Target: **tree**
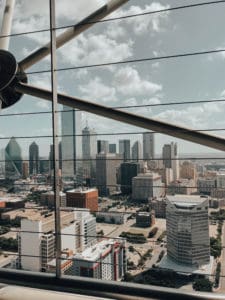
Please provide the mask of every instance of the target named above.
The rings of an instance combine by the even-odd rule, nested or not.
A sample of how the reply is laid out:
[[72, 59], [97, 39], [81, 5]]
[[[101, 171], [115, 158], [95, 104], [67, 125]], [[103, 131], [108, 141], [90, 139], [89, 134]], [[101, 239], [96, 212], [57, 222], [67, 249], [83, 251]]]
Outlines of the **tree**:
[[151, 238], [153, 238], [156, 234], [158, 230], [158, 227], [154, 227], [149, 233], [148, 237]]
[[131, 244], [128, 249], [129, 249], [130, 252], [134, 252], [135, 250], [133, 246]]
[[212, 292], [212, 288], [213, 284], [209, 279], [203, 278], [198, 278], [200, 279], [196, 279], [193, 284], [193, 289], [197, 291], [199, 291]]

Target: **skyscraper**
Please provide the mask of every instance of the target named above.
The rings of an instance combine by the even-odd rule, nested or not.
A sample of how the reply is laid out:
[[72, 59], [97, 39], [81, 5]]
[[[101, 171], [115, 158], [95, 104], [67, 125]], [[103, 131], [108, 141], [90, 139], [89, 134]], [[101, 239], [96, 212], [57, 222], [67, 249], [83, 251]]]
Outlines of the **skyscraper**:
[[173, 172], [173, 180], [175, 180], [179, 179], [179, 167], [178, 154], [178, 150], [177, 143], [172, 142], [171, 144], [165, 144], [163, 147], [162, 155], [165, 168], [172, 168]]
[[149, 160], [150, 160], [154, 159], [155, 155], [155, 148], [154, 133], [150, 132], [145, 132], [147, 133], [143, 133], [143, 160], [146, 160], [148, 163], [149, 165]]
[[138, 141], [136, 141], [132, 147], [132, 160], [135, 161], [139, 161], [142, 157], [141, 158], [142, 154], [141, 143]]
[[0, 178], [5, 178], [5, 149], [1, 149], [0, 152]]
[[197, 196], [177, 195], [175, 196], [167, 196], [166, 218], [167, 242], [167, 254], [168, 258], [180, 264], [189, 265], [198, 267], [205, 264], [209, 263], [210, 259], [210, 245], [209, 232], [208, 209], [208, 199]]
[[80, 160], [82, 155], [81, 146], [81, 137], [77, 135], [81, 135], [81, 111], [76, 111], [67, 106], [63, 106], [63, 111], [61, 115], [62, 137], [61, 143], [62, 147], [62, 177], [67, 178], [72, 178], [76, 175], [78, 182], [79, 180], [78, 175], [82, 166]]
[[82, 148], [83, 168], [83, 173], [85, 178], [95, 178], [96, 174], [96, 165], [95, 160], [97, 152], [97, 148], [96, 133], [93, 129], [92, 131], [87, 125], [82, 131]]
[[[48, 173], [53, 174], [52, 171], [54, 168], [54, 160], [53, 145], [50, 145], [49, 160], [49, 162], [48, 167], [46, 162], [42, 160], [40, 160], [40, 165], [41, 173], [45, 173], [50, 172]], [[62, 142], [59, 142], [58, 147], [59, 145], [59, 169], [62, 170]]]
[[5, 149], [5, 160], [6, 158], [5, 167], [5, 177], [10, 179], [14, 179], [19, 178], [22, 176], [22, 160], [21, 149], [15, 138], [16, 137], [12, 137], [7, 145]]
[[138, 175], [142, 171], [141, 168], [141, 163], [139, 162], [123, 162], [120, 167], [121, 183], [121, 192], [124, 194], [130, 194], [132, 191], [132, 178]]
[[121, 157], [120, 156], [116, 154], [105, 153], [101, 153], [96, 155], [96, 185], [99, 191], [99, 195], [102, 196], [107, 196], [111, 194], [112, 192], [117, 190], [117, 172], [122, 161]]
[[130, 155], [130, 140], [126, 139], [122, 139], [124, 140], [119, 140], [119, 154], [121, 154], [123, 159], [125, 160], [123, 161], [127, 161], [130, 160], [131, 156]]
[[39, 173], [40, 166], [39, 165], [39, 149], [38, 145], [34, 142], [29, 146], [29, 174], [31, 175], [35, 175]]
[[108, 153], [109, 151], [109, 142], [105, 140], [98, 140], [97, 143], [97, 153], [102, 153], [100, 152]]

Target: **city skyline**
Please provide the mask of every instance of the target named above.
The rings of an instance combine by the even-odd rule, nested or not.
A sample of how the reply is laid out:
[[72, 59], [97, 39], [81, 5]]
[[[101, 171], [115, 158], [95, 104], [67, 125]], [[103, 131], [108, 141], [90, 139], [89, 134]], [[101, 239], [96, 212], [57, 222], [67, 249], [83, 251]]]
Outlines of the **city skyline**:
[[[64, 91], [90, 100], [112, 105], [137, 105], [159, 104], [174, 101], [214, 99], [223, 97], [224, 87], [220, 74], [225, 55], [220, 54], [201, 56], [198, 60], [194, 57], [165, 62], [157, 61], [144, 65], [138, 64], [99, 69], [71, 71], [71, 76], [66, 77], [64, 72], [58, 74], [59, 88]], [[110, 62], [111, 58], [118, 61], [147, 55], [138, 45], [144, 43], [148, 44], [148, 56], [155, 56], [178, 53], [201, 49], [223, 48], [223, 35], [220, 30], [223, 18], [220, 5], [201, 7], [203, 14], [198, 14], [199, 8], [176, 12], [167, 12], [149, 17], [140, 17], [135, 19], [134, 23], [130, 20], [115, 22], [115, 26], [111, 27], [106, 24], [99, 25], [79, 37], [58, 51], [58, 67], [72, 67], [78, 64], [92, 64], [92, 61]], [[195, 128], [221, 128], [223, 123], [223, 103], [198, 104], [140, 108], [135, 109], [136, 113], [178, 123]], [[51, 109], [50, 103], [27, 96], [14, 106], [2, 112], [3, 114], [24, 112], [24, 106], [28, 112], [35, 112], [39, 111], [45, 113], [39, 115], [39, 120], [32, 116], [26, 115], [23, 119], [18, 116], [14, 120], [18, 136], [23, 136], [26, 127], [26, 134], [32, 136], [36, 135], [51, 136], [51, 119], [48, 113]], [[27, 28], [34, 29], [33, 18], [39, 21], [39, 28], [48, 27], [48, 14], [47, 3], [42, 0], [42, 5], [35, 6], [35, 17], [33, 12], [34, 6], [25, 0], [17, 2], [13, 21], [13, 33], [23, 32]], [[47, 33], [42, 33], [11, 38], [10, 50], [20, 59], [35, 46], [43, 45], [49, 38]], [[138, 131], [139, 129], [101, 118], [82, 112], [82, 124], [88, 118], [90, 126], [100, 133], [121, 132], [129, 132]], [[91, 5], [84, 5], [87, 0], [77, 1], [79, 14], [75, 12], [67, 11], [63, 5], [57, 2], [57, 24], [61, 25], [73, 22], [102, 4], [104, 1], [93, 0]], [[172, 4], [165, 0], [150, 4], [145, 0], [141, 2], [134, 0], [113, 15], [123, 15], [132, 13], [133, 11], [144, 12], [167, 7]], [[174, 141], [179, 142], [181, 151], [192, 152], [215, 152], [210, 149], [181, 141]], [[15, 135], [10, 125], [12, 117], [0, 119], [1, 136], [5, 138]], [[30, 83], [50, 87], [50, 74], [44, 74], [33, 74], [30, 79]], [[157, 134], [157, 152], [162, 147], [162, 143], [169, 142], [171, 138]], [[34, 70], [48, 69], [50, 61], [47, 57], [43, 62], [37, 65]], [[40, 141], [42, 151], [39, 155], [46, 155], [47, 149], [43, 137]], [[206, 21], [213, 8], [215, 19], [209, 25]], [[175, 49], [177, 37], [182, 43]], [[207, 39], [202, 32], [206, 27], [208, 34]], [[170, 73], [174, 73], [173, 80], [170, 79]], [[174, 0], [173, 5], [179, 4], [178, 0]], [[191, 16], [194, 21], [192, 25], [189, 21]], [[31, 127], [25, 125], [32, 121]], [[68, 53], [78, 54], [71, 57]], [[23, 148], [27, 147], [24, 139]], [[75, 81], [78, 88], [74, 88]], [[215, 133], [222, 135], [222, 131]], [[182, 15], [182, 23], [179, 21]], [[21, 43], [23, 47], [17, 46]]]

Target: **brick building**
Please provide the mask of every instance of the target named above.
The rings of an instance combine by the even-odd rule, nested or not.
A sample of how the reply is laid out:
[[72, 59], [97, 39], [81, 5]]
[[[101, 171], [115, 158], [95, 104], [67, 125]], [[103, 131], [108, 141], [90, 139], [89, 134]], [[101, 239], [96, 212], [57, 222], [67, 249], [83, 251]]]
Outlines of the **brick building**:
[[98, 190], [94, 188], [89, 189], [87, 188], [82, 188], [84, 189], [79, 188], [77, 189], [70, 190], [66, 192], [66, 205], [67, 207], [86, 208], [90, 209], [91, 212], [95, 212], [98, 211]]

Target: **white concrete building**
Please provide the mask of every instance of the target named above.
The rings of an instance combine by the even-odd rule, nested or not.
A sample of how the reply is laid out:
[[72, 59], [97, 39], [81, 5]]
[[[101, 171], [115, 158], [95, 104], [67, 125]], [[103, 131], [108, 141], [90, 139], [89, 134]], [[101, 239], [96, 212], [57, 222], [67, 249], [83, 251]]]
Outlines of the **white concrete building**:
[[224, 169], [220, 169], [216, 177], [216, 187], [219, 188], [225, 188], [225, 171]]
[[82, 276], [89, 277], [106, 280], [114, 280], [116, 281], [122, 279], [126, 271], [126, 262], [125, 243], [125, 239], [119, 239], [115, 240], [111, 239], [109, 240], [103, 240], [92, 247], [88, 248], [80, 254], [76, 254], [74, 257], [72, 274], [78, 276]]
[[75, 219], [79, 221], [80, 223], [80, 247], [81, 251], [94, 244], [95, 244], [96, 240], [96, 218], [91, 214], [89, 209], [74, 209], [75, 215]]
[[216, 188], [216, 178], [207, 178], [201, 177], [203, 178], [198, 178], [197, 182], [197, 186], [198, 192], [202, 194], [211, 195], [211, 191], [212, 193]]
[[[53, 213], [50, 214], [29, 216], [29, 219], [21, 219], [21, 230], [18, 236], [19, 265], [23, 270], [38, 271], [45, 271], [47, 264], [55, 257], [55, 224]], [[74, 210], [69, 209], [61, 212], [61, 249], [70, 249], [74, 254], [85, 249], [87, 247], [93, 244], [96, 240], [96, 223], [95, 218], [90, 214], [89, 210], [77, 212]]]
[[97, 212], [96, 215], [97, 220], [98, 218], [102, 220], [102, 222], [107, 223], [120, 224], [124, 224], [126, 223], [128, 218], [131, 214], [124, 213], [118, 212], [114, 211], [116, 212], [110, 211], [106, 212], [102, 211], [104, 212]]
[[148, 202], [148, 199], [151, 198], [156, 197], [160, 197], [163, 191], [163, 186], [162, 182], [161, 177], [159, 174], [155, 173], [140, 173], [142, 174], [138, 174], [138, 176], [132, 178], [132, 199], [136, 201], [144, 202]]

